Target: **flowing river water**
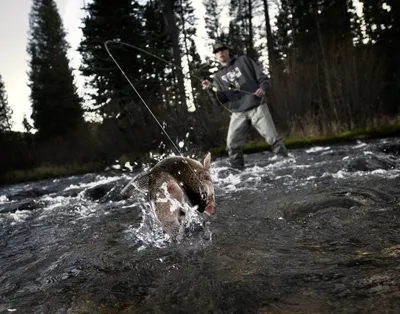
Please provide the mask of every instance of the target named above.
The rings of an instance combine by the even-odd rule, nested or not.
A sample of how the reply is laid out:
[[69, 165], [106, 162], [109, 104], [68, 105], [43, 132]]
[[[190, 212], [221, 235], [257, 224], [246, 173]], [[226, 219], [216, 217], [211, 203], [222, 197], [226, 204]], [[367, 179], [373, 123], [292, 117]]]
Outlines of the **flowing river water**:
[[375, 140], [361, 140], [333, 146], [291, 150], [289, 159], [276, 159], [269, 152], [246, 155], [246, 169], [238, 174], [228, 171], [225, 159], [212, 160], [212, 175], [216, 192], [217, 216], [212, 218], [193, 213], [186, 237], [181, 244], [170, 243], [155, 221], [144, 196], [140, 194], [124, 200], [119, 193], [123, 187], [137, 172], [114, 171], [0, 187], [0, 313], [268, 313], [398, 313], [400, 308], [400, 138]]

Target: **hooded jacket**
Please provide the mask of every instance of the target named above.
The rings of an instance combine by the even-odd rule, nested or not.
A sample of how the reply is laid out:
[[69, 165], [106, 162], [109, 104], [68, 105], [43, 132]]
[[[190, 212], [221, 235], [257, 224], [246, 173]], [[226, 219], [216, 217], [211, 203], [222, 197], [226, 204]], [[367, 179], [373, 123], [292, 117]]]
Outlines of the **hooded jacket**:
[[262, 98], [253, 94], [258, 88], [262, 88], [264, 92], [268, 92], [271, 86], [269, 78], [255, 62], [250, 58], [246, 56], [241, 56], [236, 58], [232, 58], [227, 66], [223, 66], [218, 72], [214, 74], [213, 87], [207, 90], [214, 104], [231, 102], [230, 109], [233, 112], [242, 112], [256, 107], [260, 105]]

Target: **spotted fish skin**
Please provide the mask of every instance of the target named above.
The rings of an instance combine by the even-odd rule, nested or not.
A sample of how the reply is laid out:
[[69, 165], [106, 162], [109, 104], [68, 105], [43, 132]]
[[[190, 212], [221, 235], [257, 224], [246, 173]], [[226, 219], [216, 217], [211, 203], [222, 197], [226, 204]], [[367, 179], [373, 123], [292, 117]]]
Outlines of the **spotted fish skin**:
[[216, 214], [215, 203], [214, 189], [210, 174], [211, 162], [211, 153], [207, 153], [202, 163], [196, 160], [187, 157], [177, 156], [166, 158], [158, 163], [150, 170], [135, 177], [129, 184], [135, 186], [136, 189], [147, 193], [150, 202], [158, 220], [164, 231], [171, 236], [172, 239], [176, 239], [181, 231], [182, 222], [185, 217], [183, 206], [184, 202], [196, 207], [199, 212], [212, 216]]

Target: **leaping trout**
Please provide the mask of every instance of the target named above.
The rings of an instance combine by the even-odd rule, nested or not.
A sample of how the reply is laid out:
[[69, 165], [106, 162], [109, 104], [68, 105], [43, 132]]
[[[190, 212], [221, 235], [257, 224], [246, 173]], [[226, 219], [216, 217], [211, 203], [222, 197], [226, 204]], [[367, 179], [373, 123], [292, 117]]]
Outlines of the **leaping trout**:
[[200, 213], [205, 213], [210, 216], [214, 216], [216, 212], [215, 203], [214, 189], [210, 174], [211, 162], [211, 153], [209, 152], [205, 157], [202, 164], [196, 160], [187, 157], [179, 156], [168, 157], [156, 164], [153, 168], [146, 172], [140, 174], [130, 181], [127, 186], [123, 189], [122, 193], [124, 193], [132, 186], [141, 191], [146, 193], [157, 218], [164, 231], [175, 241], [180, 232], [183, 221], [185, 217], [185, 213], [183, 204], [186, 203], [191, 206], [195, 206]]

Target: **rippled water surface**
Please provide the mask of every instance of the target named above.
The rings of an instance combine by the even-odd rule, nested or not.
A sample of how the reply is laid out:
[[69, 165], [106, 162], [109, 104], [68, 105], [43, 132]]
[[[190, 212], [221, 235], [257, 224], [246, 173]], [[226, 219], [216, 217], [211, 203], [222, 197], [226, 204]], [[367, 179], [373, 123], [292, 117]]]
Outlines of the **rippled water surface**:
[[0, 188], [0, 313], [316, 313], [398, 313], [400, 306], [400, 209], [400, 139], [362, 140], [347, 144], [290, 151], [290, 159], [277, 159], [267, 152], [245, 156], [247, 167], [242, 173], [233, 173], [226, 168], [226, 159], [214, 160], [212, 174], [216, 192], [217, 216], [212, 218], [193, 213], [185, 240], [180, 244], [170, 243], [157, 224], [143, 195], [138, 194], [125, 201], [118, 193], [136, 173], [115, 171], [9, 186]]

